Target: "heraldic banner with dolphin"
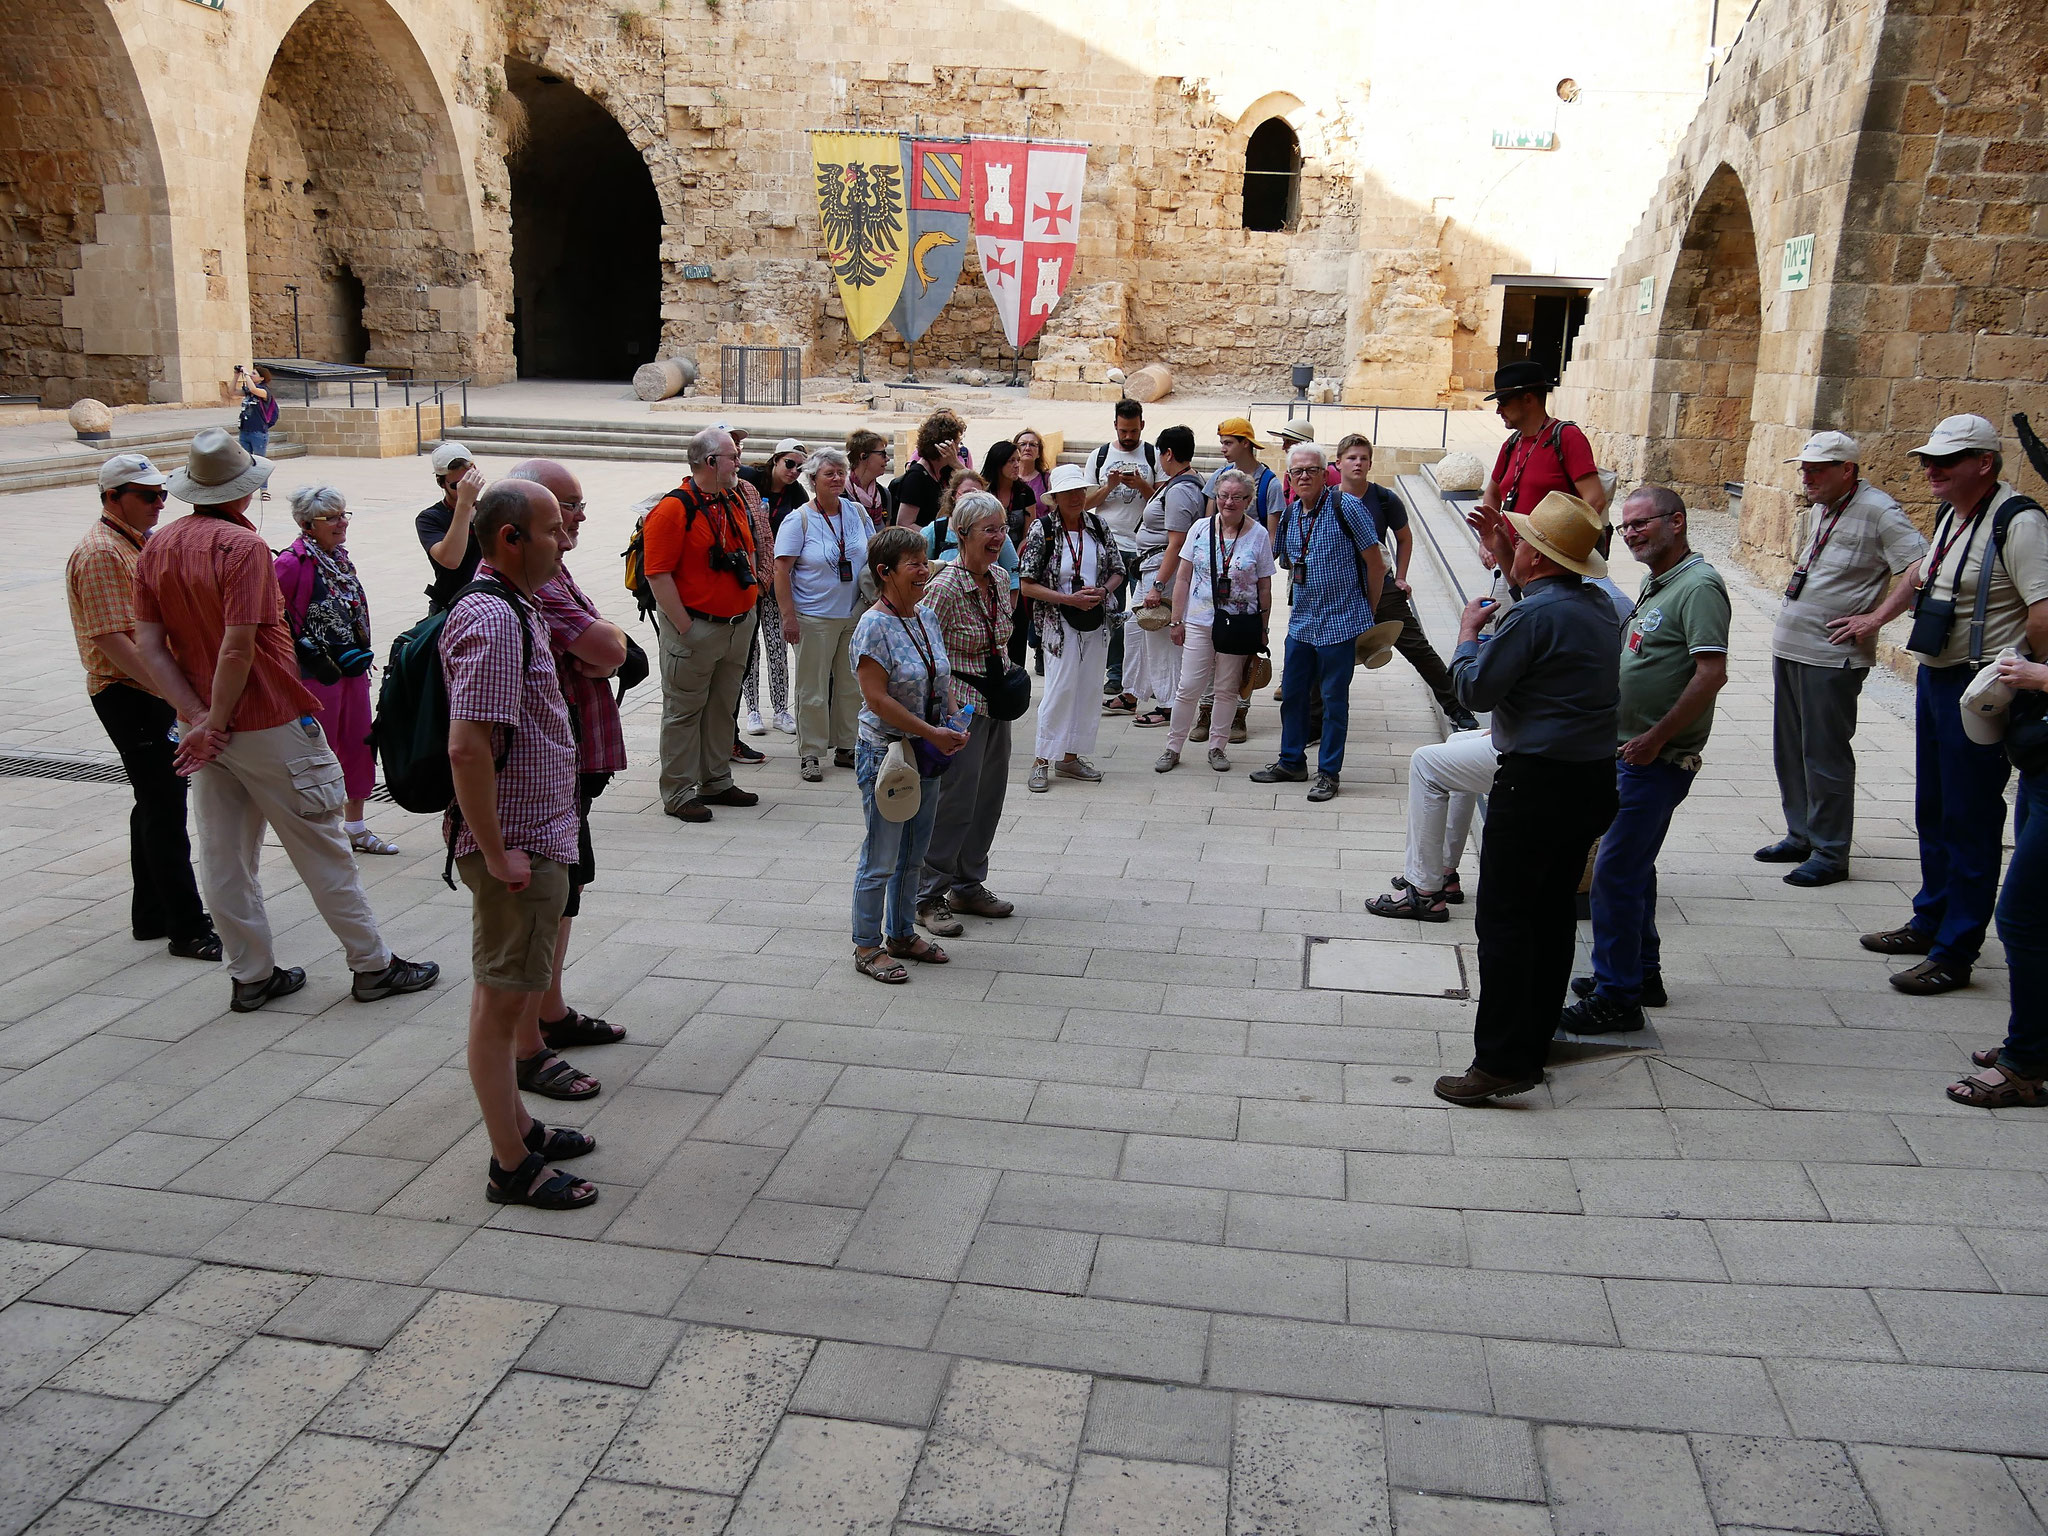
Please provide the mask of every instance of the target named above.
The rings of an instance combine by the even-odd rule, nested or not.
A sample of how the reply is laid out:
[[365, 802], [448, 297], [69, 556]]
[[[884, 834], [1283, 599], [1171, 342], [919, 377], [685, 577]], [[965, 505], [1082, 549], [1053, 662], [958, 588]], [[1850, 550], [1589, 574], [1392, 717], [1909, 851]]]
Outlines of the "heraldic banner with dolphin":
[[971, 203], [978, 259], [1011, 346], [1020, 349], [1038, 336], [1072, 276], [1078, 241], [1078, 220], [1089, 144], [1083, 142], [974, 136], [968, 141]]
[[849, 327], [856, 341], [866, 340], [888, 317], [904, 290], [908, 258], [904, 136], [894, 131], [813, 131], [809, 134], [820, 225], [825, 252], [837, 283]]
[[897, 333], [910, 343], [920, 340], [949, 300], [963, 267], [971, 228], [966, 168], [968, 140], [904, 136], [908, 213], [907, 244], [909, 260], [901, 292], [889, 320]]

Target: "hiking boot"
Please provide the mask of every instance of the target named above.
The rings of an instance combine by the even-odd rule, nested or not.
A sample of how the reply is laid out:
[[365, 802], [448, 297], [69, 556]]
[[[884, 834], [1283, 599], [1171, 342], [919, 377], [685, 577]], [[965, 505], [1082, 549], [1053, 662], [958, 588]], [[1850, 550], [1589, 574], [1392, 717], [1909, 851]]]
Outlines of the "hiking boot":
[[944, 899], [918, 904], [915, 915], [916, 922], [934, 934], [947, 937], [958, 936], [964, 932], [964, 926], [953, 913]]
[[1227, 738], [1231, 744], [1240, 744], [1248, 741], [1248, 700], [1239, 703]]
[[352, 983], [352, 997], [359, 1002], [377, 1001], [389, 996], [420, 991], [432, 986], [441, 972], [436, 962], [412, 962], [394, 956], [385, 969], [372, 973], [355, 973]]
[[985, 885], [977, 884], [956, 888], [945, 898], [949, 909], [956, 913], [964, 913], [992, 919], [1009, 918], [1015, 911], [1014, 903], [996, 897]]
[[1211, 701], [1203, 701], [1199, 707], [1197, 718], [1191, 733], [1192, 738], [1198, 740], [1206, 740], [1211, 729], [1212, 706]]

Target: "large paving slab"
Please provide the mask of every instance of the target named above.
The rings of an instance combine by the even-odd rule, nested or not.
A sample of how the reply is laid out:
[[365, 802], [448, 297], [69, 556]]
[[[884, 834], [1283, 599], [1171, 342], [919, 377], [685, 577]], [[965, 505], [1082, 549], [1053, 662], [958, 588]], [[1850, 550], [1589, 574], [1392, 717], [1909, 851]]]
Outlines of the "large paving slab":
[[[1970, 990], [1934, 1001], [1900, 998], [1855, 935], [1902, 918], [1915, 883], [1908, 695], [1883, 675], [1864, 694], [1855, 880], [1801, 896], [1749, 856], [1779, 833], [1769, 740], [1768, 597], [1735, 569], [1735, 656], [1703, 775], [1666, 843], [1659, 913], [1671, 999], [1647, 1051], [1572, 1061], [1512, 1108], [1460, 1113], [1430, 1096], [1431, 1078], [1470, 1059], [1473, 904], [1440, 929], [1373, 919], [1363, 905], [1400, 866], [1407, 755], [1441, 729], [1405, 665], [1358, 675], [1344, 794], [1323, 807], [1243, 778], [1275, 750], [1277, 707], [1260, 697], [1234, 773], [1152, 773], [1153, 736], [1105, 720], [1099, 785], [1025, 795], [1019, 758], [989, 878], [1018, 914], [969, 922], [951, 965], [885, 991], [851, 971], [845, 930], [860, 808], [849, 775], [801, 784], [787, 737], [742, 778], [762, 803], [692, 828], [663, 818], [654, 791], [655, 692], [627, 696], [628, 769], [594, 813], [601, 875], [586, 894], [567, 978], [575, 1005], [628, 1026], [628, 1044], [572, 1053], [605, 1084], [596, 1101], [534, 1109], [597, 1134], [598, 1206], [563, 1218], [491, 1206], [463, 1060], [467, 903], [441, 886], [435, 828], [380, 801], [372, 819], [404, 852], [364, 868], [373, 906], [401, 950], [440, 960], [446, 980], [425, 997], [354, 1005], [340, 954], [274, 846], [264, 872], [282, 955], [311, 978], [283, 1007], [232, 1016], [222, 977], [127, 937], [126, 790], [84, 781], [0, 776], [0, 1352], [0, 1530], [399, 1530], [1035, 1532], [2029, 1531], [2048, 1515], [2048, 1115], [1960, 1110], [1940, 1090], [2004, 1025], [2006, 974], [1994, 943]], [[73, 659], [60, 570], [92, 504], [68, 490], [0, 498], [11, 563], [0, 619], [0, 748], [106, 756]], [[413, 620], [423, 573], [410, 517], [431, 496], [423, 463], [298, 460], [277, 487], [329, 479], [347, 492], [380, 644]], [[632, 621], [616, 563], [633, 501], [674, 482], [674, 465], [579, 465], [594, 511], [573, 567], [611, 617]], [[1449, 641], [1451, 588], [1421, 554], [1414, 573], [1425, 623]], [[277, 499], [258, 509], [273, 545], [291, 535]]]

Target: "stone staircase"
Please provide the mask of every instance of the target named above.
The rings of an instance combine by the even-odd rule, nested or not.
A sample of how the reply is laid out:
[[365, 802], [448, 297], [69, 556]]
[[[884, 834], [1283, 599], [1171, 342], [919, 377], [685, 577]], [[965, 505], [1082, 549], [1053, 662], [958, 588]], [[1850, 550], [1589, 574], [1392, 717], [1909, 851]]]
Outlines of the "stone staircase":
[[[101, 463], [116, 453], [143, 453], [166, 472], [184, 465], [193, 433], [191, 429], [114, 435], [99, 443], [67, 443], [59, 452], [38, 457], [0, 460], [0, 493], [16, 492], [94, 484]], [[275, 460], [306, 455], [305, 446], [273, 438], [265, 456]]]

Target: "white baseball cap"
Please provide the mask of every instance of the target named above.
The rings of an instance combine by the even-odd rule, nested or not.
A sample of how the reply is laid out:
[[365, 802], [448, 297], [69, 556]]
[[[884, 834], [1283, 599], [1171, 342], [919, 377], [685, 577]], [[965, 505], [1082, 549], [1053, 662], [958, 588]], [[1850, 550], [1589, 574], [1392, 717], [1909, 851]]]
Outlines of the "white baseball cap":
[[787, 453], [794, 453], [804, 457], [808, 457], [809, 451], [805, 444], [794, 438], [786, 438], [779, 441], [775, 446], [774, 455], [778, 457]]
[[461, 443], [449, 440], [440, 443], [433, 452], [430, 459], [432, 471], [436, 477], [445, 476], [456, 464], [474, 464], [474, 458], [470, 451]]
[[98, 473], [98, 486], [103, 491], [115, 489], [125, 485], [164, 486], [169, 478], [167, 474], [157, 469], [149, 458], [141, 454], [125, 453], [112, 456], [103, 463]]
[[1913, 455], [1941, 456], [1970, 451], [1999, 451], [2001, 445], [1997, 429], [1987, 418], [1972, 414], [1961, 414], [1946, 418], [1937, 425], [1927, 442], [1909, 451]]
[[1797, 456], [1784, 462], [1810, 464], [1847, 463], [1860, 463], [1860, 446], [1854, 438], [1840, 431], [1820, 431], [1809, 438]]
[[1068, 491], [1085, 490], [1089, 488], [1088, 474], [1081, 465], [1060, 464], [1053, 468], [1048, 480], [1048, 494], [1057, 494]]
[[886, 820], [899, 823], [907, 821], [917, 814], [921, 801], [921, 776], [909, 756], [911, 748], [899, 741], [885, 753], [873, 790], [876, 811]]
[[2006, 732], [2008, 711], [2015, 690], [1999, 676], [1998, 660], [2007, 655], [2017, 655], [2016, 649], [2008, 647], [1980, 670], [1965, 690], [1960, 701], [1961, 719], [1965, 732], [1978, 745], [1995, 746], [2003, 740]]

